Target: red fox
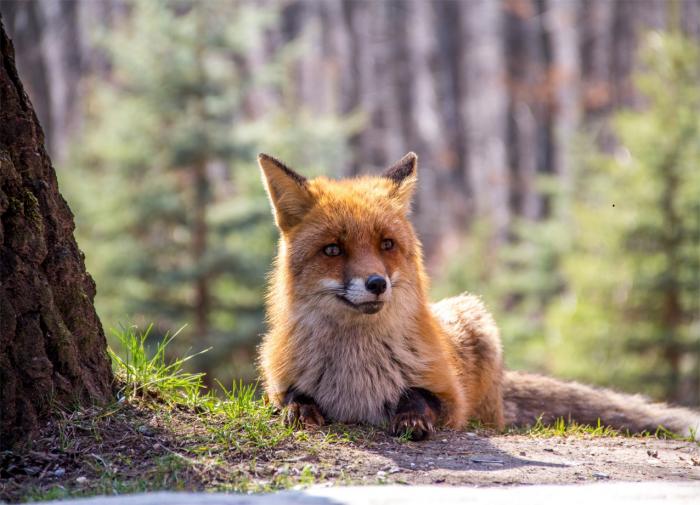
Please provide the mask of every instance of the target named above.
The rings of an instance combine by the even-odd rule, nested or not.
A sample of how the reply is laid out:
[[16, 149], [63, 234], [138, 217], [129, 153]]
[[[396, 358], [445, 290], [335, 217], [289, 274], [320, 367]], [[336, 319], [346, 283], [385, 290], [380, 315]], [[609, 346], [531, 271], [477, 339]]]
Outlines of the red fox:
[[407, 434], [414, 440], [424, 439], [439, 426], [461, 429], [472, 419], [501, 430], [507, 425], [527, 425], [541, 416], [546, 423], [562, 417], [586, 424], [601, 423], [630, 432], [654, 431], [660, 426], [685, 435], [698, 433], [700, 414], [687, 409], [649, 403], [642, 398], [526, 373], [504, 371], [499, 333], [496, 323], [476, 296], [465, 294], [430, 305], [427, 298], [428, 281], [423, 264], [421, 245], [409, 219], [412, 195], [417, 181], [417, 156], [411, 152], [380, 175], [333, 181], [324, 177], [308, 180], [274, 158], [261, 153], [258, 159], [281, 238], [267, 297], [268, 331], [261, 344], [259, 362], [267, 396], [277, 407], [286, 407], [287, 420], [312, 429], [328, 421], [366, 423], [388, 427], [393, 435]]

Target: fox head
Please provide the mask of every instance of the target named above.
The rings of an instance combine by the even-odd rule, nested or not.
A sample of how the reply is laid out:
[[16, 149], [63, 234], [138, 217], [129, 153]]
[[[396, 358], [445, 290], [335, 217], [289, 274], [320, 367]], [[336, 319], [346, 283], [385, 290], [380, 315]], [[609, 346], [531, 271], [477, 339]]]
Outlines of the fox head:
[[402, 306], [407, 309], [408, 301], [420, 293], [423, 283], [421, 247], [408, 217], [417, 177], [417, 155], [409, 153], [379, 176], [367, 176], [349, 179], [333, 180], [323, 177], [307, 179], [276, 159], [261, 153], [258, 158], [276, 222], [281, 234], [280, 246], [276, 266], [276, 282], [272, 288], [286, 293], [271, 293], [272, 299], [284, 296], [314, 312], [339, 320], [350, 318], [355, 321]]

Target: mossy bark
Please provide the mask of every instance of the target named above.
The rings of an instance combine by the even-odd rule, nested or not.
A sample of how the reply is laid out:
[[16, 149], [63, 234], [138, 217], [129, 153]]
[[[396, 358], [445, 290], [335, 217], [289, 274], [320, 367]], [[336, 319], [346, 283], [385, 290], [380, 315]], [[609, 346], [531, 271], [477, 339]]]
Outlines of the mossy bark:
[[103, 329], [94, 308], [95, 284], [85, 269], [84, 258], [75, 241], [73, 215], [59, 192], [56, 176], [44, 146], [44, 135], [16, 71], [13, 47], [0, 20], [0, 448], [13, 447], [27, 440], [53, 408], [65, 408], [108, 401], [111, 397], [112, 377]]

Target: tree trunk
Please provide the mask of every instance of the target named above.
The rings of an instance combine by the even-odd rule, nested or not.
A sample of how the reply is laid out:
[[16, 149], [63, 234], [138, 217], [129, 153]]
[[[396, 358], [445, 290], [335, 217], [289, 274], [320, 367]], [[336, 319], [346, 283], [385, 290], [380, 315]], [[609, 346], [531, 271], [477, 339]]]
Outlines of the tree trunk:
[[553, 59], [553, 76], [555, 87], [554, 98], [555, 102], [554, 127], [555, 141], [554, 166], [565, 189], [570, 191], [573, 168], [572, 146], [580, 121], [580, 99], [578, 90], [580, 78], [580, 64], [577, 21], [578, 5], [566, 0], [550, 0], [548, 4], [548, 29], [551, 35]]
[[20, 443], [38, 428], [40, 420], [49, 414], [51, 409], [103, 402], [110, 399], [112, 377], [103, 329], [93, 306], [96, 286], [84, 267], [83, 257], [73, 237], [73, 216], [59, 192], [55, 173], [45, 149], [43, 133], [16, 71], [13, 47], [0, 20], [0, 448], [8, 448]]
[[546, 108], [547, 72], [542, 37], [543, 16], [538, 14], [538, 7], [535, 0], [528, 0], [510, 4], [504, 13], [505, 33], [505, 69], [507, 73], [508, 93], [508, 121], [507, 142], [508, 161], [511, 173], [510, 196], [510, 205], [512, 214], [534, 220], [542, 216], [542, 198], [537, 186], [537, 176], [540, 169], [542, 154], [538, 148], [546, 119]]
[[509, 188], [511, 183], [508, 169], [506, 141], [508, 108], [504, 67], [504, 40], [502, 10], [498, 3], [485, 0], [479, 0], [464, 4], [469, 7], [462, 12], [463, 45], [464, 49], [461, 65], [463, 73], [462, 79], [465, 84], [466, 99], [464, 105], [464, 113], [468, 138], [466, 160], [471, 179], [470, 184], [478, 198], [475, 203], [476, 216], [486, 221], [492, 231], [492, 244], [501, 244], [506, 238], [511, 217], [509, 211]]

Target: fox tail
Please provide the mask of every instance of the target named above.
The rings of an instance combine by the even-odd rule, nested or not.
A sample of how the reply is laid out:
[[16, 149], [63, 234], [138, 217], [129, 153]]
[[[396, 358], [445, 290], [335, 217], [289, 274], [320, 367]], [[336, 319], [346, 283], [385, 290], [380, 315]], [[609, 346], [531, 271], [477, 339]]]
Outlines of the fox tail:
[[504, 405], [506, 424], [520, 426], [532, 425], [539, 419], [546, 424], [550, 424], [560, 418], [582, 424], [595, 426], [599, 423], [619, 430], [634, 433], [646, 432], [654, 433], [661, 428], [680, 435], [700, 440], [700, 412], [663, 403], [654, 403], [640, 395], [621, 394], [611, 390], [592, 387], [572, 382], [568, 382], [530, 373], [507, 371], [504, 377]]

